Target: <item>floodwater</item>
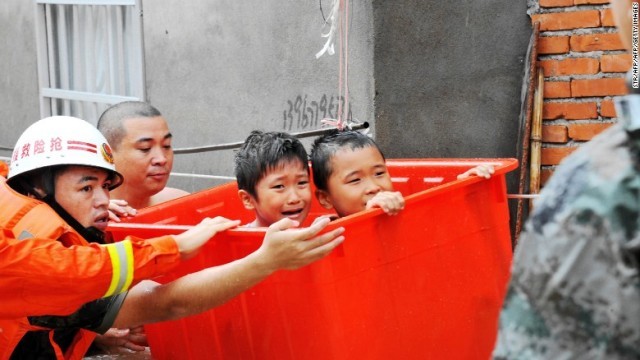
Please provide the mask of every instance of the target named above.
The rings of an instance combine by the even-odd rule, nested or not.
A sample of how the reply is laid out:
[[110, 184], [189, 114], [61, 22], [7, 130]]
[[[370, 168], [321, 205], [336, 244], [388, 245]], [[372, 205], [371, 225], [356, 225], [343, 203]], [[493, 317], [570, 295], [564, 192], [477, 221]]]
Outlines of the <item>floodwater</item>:
[[146, 351], [138, 352], [134, 352], [123, 354], [96, 355], [92, 356], [84, 357], [83, 360], [152, 360], [151, 354], [148, 347]]

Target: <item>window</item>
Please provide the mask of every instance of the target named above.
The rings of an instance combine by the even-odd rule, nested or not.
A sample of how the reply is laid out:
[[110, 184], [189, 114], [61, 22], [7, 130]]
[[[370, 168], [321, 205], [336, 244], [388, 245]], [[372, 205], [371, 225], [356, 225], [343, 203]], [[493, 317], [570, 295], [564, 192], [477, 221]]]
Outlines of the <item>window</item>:
[[40, 111], [42, 117], [61, 115], [75, 116], [94, 123], [102, 112], [111, 104], [127, 100], [144, 100], [144, 67], [141, 0], [36, 0], [36, 28], [39, 84], [40, 92]]

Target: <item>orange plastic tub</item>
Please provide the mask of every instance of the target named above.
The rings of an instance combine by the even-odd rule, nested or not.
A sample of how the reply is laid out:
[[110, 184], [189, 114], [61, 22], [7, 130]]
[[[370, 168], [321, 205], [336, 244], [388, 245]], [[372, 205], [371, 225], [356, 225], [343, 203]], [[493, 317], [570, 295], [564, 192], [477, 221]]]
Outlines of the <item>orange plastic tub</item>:
[[[496, 337], [498, 315], [509, 276], [511, 248], [505, 174], [517, 167], [516, 159], [421, 159], [417, 160], [389, 160], [388, 165], [396, 188], [406, 196], [406, 207], [400, 215], [388, 216], [377, 208], [333, 221], [328, 228], [346, 227], [346, 241], [326, 258], [296, 271], [281, 271], [229, 302], [205, 313], [177, 321], [153, 324], [146, 327], [153, 359], [488, 359]], [[131, 222], [151, 224], [111, 224], [109, 229], [117, 240], [129, 234], [146, 237], [179, 232], [206, 216], [222, 216], [242, 219], [244, 223], [253, 220], [253, 214], [243, 209], [234, 182], [142, 210]], [[258, 229], [234, 229], [218, 235], [208, 243], [198, 256], [181, 265], [178, 271], [160, 280], [167, 281], [182, 275], [239, 258], [257, 249], [265, 232]], [[490, 180], [474, 177], [456, 181], [456, 176], [471, 167], [483, 163], [493, 164], [497, 170]], [[327, 212], [315, 203], [309, 220]]]

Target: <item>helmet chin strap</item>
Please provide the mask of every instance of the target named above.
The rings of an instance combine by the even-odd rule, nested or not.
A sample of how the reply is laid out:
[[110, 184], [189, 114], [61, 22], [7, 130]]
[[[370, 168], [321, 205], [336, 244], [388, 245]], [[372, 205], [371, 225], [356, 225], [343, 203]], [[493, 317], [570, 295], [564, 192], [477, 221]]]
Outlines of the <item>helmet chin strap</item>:
[[85, 227], [81, 224], [66, 211], [55, 199], [54, 195], [49, 194], [44, 197], [45, 198], [39, 199], [46, 203], [64, 220], [86, 240], [89, 242], [93, 242], [103, 244], [105, 243], [105, 234], [100, 230], [92, 226], [90, 227]]
[[[26, 189], [28, 193], [33, 194], [37, 198], [47, 204], [66, 222], [84, 238], [87, 242], [105, 243], [105, 233], [94, 227], [85, 227], [69, 214], [55, 199], [55, 173], [64, 167], [59, 166], [57, 167], [50, 167], [43, 169], [40, 175], [41, 180], [42, 191], [37, 191], [33, 185], [26, 181], [22, 181], [22, 186]], [[44, 192], [45, 196], [41, 196]]]
[[11, 179], [10, 186], [20, 193], [27, 196], [31, 196], [47, 204], [66, 222], [86, 240], [89, 242], [93, 242], [102, 244], [106, 243], [105, 238], [106, 234], [97, 228], [93, 227], [85, 227], [69, 214], [55, 199], [55, 173], [62, 167], [49, 167], [34, 175], [40, 179], [38, 187], [27, 177], [21, 176]]

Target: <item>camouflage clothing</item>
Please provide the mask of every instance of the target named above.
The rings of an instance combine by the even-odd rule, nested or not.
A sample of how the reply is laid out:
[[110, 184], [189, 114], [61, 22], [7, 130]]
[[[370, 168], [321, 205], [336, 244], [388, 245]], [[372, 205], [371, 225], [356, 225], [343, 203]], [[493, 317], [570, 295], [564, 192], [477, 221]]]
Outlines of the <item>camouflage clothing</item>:
[[621, 125], [615, 125], [578, 149], [561, 164], [534, 204], [534, 209], [519, 240], [513, 260], [512, 277], [500, 317], [498, 340], [493, 355], [495, 359], [640, 359], [640, 284], [638, 261], [638, 251], [640, 247], [640, 177], [638, 151], [640, 139], [632, 141]]

